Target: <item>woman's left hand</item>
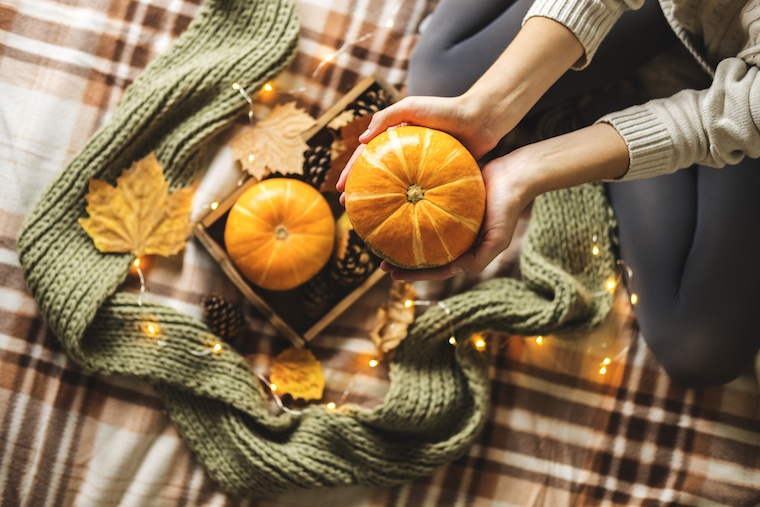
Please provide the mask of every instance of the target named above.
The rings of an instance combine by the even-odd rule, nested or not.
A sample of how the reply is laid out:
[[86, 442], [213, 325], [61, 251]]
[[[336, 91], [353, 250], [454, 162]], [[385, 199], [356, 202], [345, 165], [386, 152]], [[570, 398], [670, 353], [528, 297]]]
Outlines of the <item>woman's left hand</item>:
[[545, 192], [573, 186], [593, 181], [608, 180], [620, 177], [626, 172], [628, 165], [628, 152], [626, 144], [614, 128], [607, 124], [597, 124], [567, 134], [528, 145], [487, 163], [482, 170], [486, 191], [486, 211], [480, 234], [473, 247], [467, 252], [449, 264], [438, 268], [415, 270], [402, 269], [383, 261], [381, 268], [390, 273], [393, 279], [410, 281], [427, 280], [444, 280], [460, 272], [479, 273], [510, 245], [519, 219], [523, 211], [535, 197]]

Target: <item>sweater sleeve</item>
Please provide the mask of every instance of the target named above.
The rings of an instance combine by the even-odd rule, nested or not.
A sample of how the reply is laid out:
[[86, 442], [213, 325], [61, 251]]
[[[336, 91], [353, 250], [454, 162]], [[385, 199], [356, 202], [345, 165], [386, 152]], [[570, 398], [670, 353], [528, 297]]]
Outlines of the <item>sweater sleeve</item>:
[[624, 139], [629, 150], [630, 170], [620, 179], [631, 180], [673, 172], [697, 164], [718, 168], [739, 163], [746, 156], [752, 158], [760, 157], [760, 80], [759, 69], [738, 58], [727, 58], [718, 65], [711, 87], [703, 90], [684, 90], [668, 98], [657, 99], [604, 116], [598, 121], [608, 123], [615, 127]]
[[530, 8], [523, 21], [535, 16], [550, 18], [560, 23], [570, 30], [578, 39], [584, 49], [584, 55], [573, 65], [573, 69], [578, 70], [585, 68], [593, 57], [602, 41], [625, 10], [632, 9], [637, 9], [643, 5], [643, 0], [537, 0]]

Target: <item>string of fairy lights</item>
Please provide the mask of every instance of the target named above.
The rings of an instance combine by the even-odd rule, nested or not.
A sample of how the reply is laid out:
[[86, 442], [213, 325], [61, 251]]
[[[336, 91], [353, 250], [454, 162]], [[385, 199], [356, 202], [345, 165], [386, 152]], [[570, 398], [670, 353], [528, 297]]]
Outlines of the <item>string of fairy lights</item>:
[[[352, 393], [357, 378], [365, 373], [367, 368], [376, 369], [384, 359], [379, 355], [369, 359], [364, 367], [353, 373], [337, 402], [332, 401], [321, 404], [314, 404], [302, 409], [296, 409], [288, 406], [278, 391], [278, 386], [261, 373], [254, 373], [278, 408], [285, 413], [300, 414], [316, 409], [321, 406], [330, 411], [338, 409], [347, 402]], [[396, 23], [396, 19], [406, 0], [399, 0], [390, 11], [389, 17], [378, 25], [380, 29], [367, 32], [352, 40], [346, 40], [335, 50], [326, 54], [317, 64], [310, 77], [314, 80], [324, 68], [350, 49], [378, 35], [381, 31], [392, 29]], [[263, 103], [271, 102], [272, 94], [287, 95], [296, 95], [305, 91], [305, 86], [288, 89], [280, 89], [272, 82], [265, 83], [253, 97], [237, 82], [233, 82], [232, 88], [238, 92], [248, 105], [247, 118], [252, 125], [256, 123], [255, 109], [258, 99]], [[455, 347], [461, 344], [456, 335], [451, 310], [443, 301], [406, 299], [403, 304], [407, 308], [422, 308], [436, 305], [442, 309], [450, 326], [448, 343]], [[596, 297], [614, 293], [621, 283], [628, 286], [633, 275], [632, 270], [621, 261], [616, 261], [622, 272], [612, 274], [605, 282], [604, 287], [590, 296]], [[142, 333], [148, 341], [162, 347], [167, 346], [169, 338], [164, 332], [159, 321], [154, 318], [146, 318], [139, 326]], [[220, 356], [226, 352], [225, 345], [214, 335], [210, 333], [208, 343], [198, 350], [186, 349], [187, 353], [196, 356]], [[138, 306], [142, 306], [146, 291], [146, 283], [145, 270], [148, 266], [145, 259], [138, 257], [132, 261], [131, 271], [139, 280]], [[470, 345], [480, 352], [485, 352], [488, 348], [486, 337], [480, 333], [473, 333], [468, 339]], [[605, 375], [609, 367], [626, 349], [614, 356], [605, 356], [600, 362], [598, 371], [599, 375]], [[596, 234], [591, 239], [591, 255], [596, 258], [601, 252]], [[533, 337], [526, 337], [538, 346], [545, 346], [549, 337], [540, 335]], [[630, 305], [636, 305], [638, 301], [638, 294], [630, 292]], [[205, 209], [216, 210], [220, 204], [217, 200], [209, 204]], [[237, 183], [238, 187], [245, 182], [245, 175]], [[237, 362], [231, 365], [231, 369], [237, 366]]]
[[[453, 313], [443, 300], [430, 300], [406, 299], [403, 304], [407, 308], [418, 308], [436, 305], [443, 310], [449, 326], [448, 343], [455, 347], [460, 345], [451, 317]], [[365, 373], [366, 368], [374, 369], [382, 363], [383, 357], [370, 357], [365, 366], [352, 374], [337, 403], [332, 401], [321, 404], [325, 408], [331, 411], [337, 409], [348, 401], [357, 378]], [[254, 372], [280, 410], [287, 413], [298, 415], [317, 409], [318, 404], [299, 409], [290, 408], [278, 391], [278, 386], [261, 373]], [[621, 283], [628, 285], [633, 275], [632, 269], [620, 260], [616, 262], [621, 274], [612, 274], [605, 280], [603, 288], [590, 295], [596, 297], [616, 292]], [[159, 346], [166, 346], [167, 343], [159, 322], [153, 318], [146, 318], [140, 325], [142, 331], [148, 340]], [[187, 353], [197, 356], [216, 356], [225, 352], [225, 347], [214, 334], [209, 334], [209, 341], [206, 347], [199, 350], [188, 349]], [[614, 355], [606, 355], [599, 361], [597, 373], [605, 376], [613, 363], [626, 353], [627, 346]], [[140, 295], [137, 303], [142, 306], [142, 296], [145, 292], [145, 277], [142, 269], [144, 264], [139, 257], [131, 263], [140, 281]], [[485, 352], [488, 348], [486, 337], [480, 333], [472, 333], [467, 340], [478, 352]], [[550, 338], [543, 335], [525, 338], [541, 347], [546, 346]], [[592, 240], [591, 254], [595, 257], [600, 255], [601, 251], [594, 236]], [[633, 307], [639, 302], [636, 292], [629, 292], [629, 302]], [[237, 366], [236, 362], [231, 368]]]

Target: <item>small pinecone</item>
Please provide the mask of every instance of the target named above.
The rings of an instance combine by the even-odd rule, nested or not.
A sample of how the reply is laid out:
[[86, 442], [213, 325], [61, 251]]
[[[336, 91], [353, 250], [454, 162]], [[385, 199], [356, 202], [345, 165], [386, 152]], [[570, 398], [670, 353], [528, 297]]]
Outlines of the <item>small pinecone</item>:
[[214, 294], [207, 294], [202, 297], [201, 305], [203, 310], [203, 314], [207, 324], [212, 331], [224, 340], [228, 340], [236, 335], [242, 326], [242, 318], [238, 306], [221, 296]]
[[356, 233], [352, 229], [349, 233], [348, 243], [342, 255], [338, 254], [331, 262], [330, 267], [330, 273], [332, 278], [343, 288], [348, 289], [355, 287], [364, 281], [369, 276], [376, 266], [376, 259]]
[[364, 93], [347, 107], [348, 110], [354, 110], [356, 117], [361, 117], [367, 115], [371, 115], [389, 105], [390, 101], [388, 95], [381, 87], [377, 89], [371, 89]]
[[307, 182], [315, 188], [320, 189], [325, 180], [332, 163], [331, 156], [331, 149], [325, 146], [317, 145], [306, 151], [304, 155], [304, 176]]
[[313, 319], [318, 319], [327, 313], [333, 304], [336, 296], [334, 284], [324, 269], [301, 286], [301, 298], [308, 316]]

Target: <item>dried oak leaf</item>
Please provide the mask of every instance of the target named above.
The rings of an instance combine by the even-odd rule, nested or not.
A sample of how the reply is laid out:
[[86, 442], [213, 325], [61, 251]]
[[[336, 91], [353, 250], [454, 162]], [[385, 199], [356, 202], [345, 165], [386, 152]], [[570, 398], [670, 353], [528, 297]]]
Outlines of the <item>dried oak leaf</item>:
[[118, 178], [115, 187], [107, 183], [93, 178], [89, 179], [89, 190], [86, 196], [88, 218], [80, 218], [78, 222], [92, 239], [97, 249], [102, 252], [131, 253], [136, 256], [151, 255], [171, 256], [177, 253], [185, 247], [191, 229], [190, 216], [195, 187], [186, 187], [169, 194], [169, 186], [165, 179], [163, 169], [153, 152], [136, 162]]
[[358, 138], [368, 127], [372, 117], [368, 115], [366, 116], [358, 117], [351, 121], [340, 129], [340, 139], [336, 139], [333, 145], [332, 152], [334, 156], [332, 160], [331, 167], [320, 189], [322, 192], [331, 191], [335, 191], [335, 186], [340, 175], [343, 170], [356, 149], [360, 144]]
[[406, 338], [408, 327], [414, 322], [415, 316], [414, 305], [407, 305], [407, 301], [414, 301], [417, 293], [411, 283], [400, 281], [393, 281], [389, 292], [390, 298], [388, 304], [382, 304], [378, 309], [375, 328], [370, 333], [370, 338], [379, 352], [383, 354], [387, 354], [396, 348]]
[[315, 400], [322, 398], [325, 384], [324, 374], [321, 365], [309, 350], [304, 349], [288, 348], [272, 359], [270, 382], [275, 385], [278, 394], [290, 394], [294, 399]]
[[233, 158], [239, 161], [243, 169], [253, 176], [257, 181], [274, 172], [285, 174], [303, 174], [304, 153], [309, 147], [302, 135], [308, 129], [315, 124], [314, 118], [301, 108], [297, 108], [294, 102], [275, 106], [269, 114], [252, 127], [241, 130], [230, 142]]

